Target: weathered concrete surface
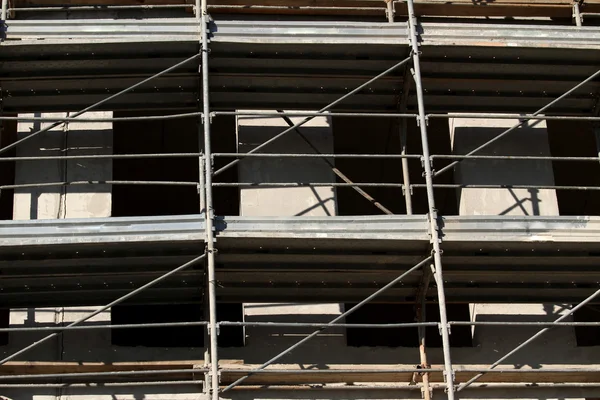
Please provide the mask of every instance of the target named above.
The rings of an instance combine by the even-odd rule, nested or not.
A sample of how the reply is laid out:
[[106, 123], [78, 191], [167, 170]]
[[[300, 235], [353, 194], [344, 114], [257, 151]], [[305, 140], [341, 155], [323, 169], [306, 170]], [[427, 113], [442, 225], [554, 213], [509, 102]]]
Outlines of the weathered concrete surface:
[[[70, 332], [59, 340], [42, 345], [21, 358], [31, 360], [102, 361], [110, 362], [144, 360], [185, 360], [202, 358], [203, 348], [148, 348], [111, 346], [109, 331]], [[333, 363], [354, 364], [419, 364], [418, 350], [411, 348], [350, 348], [346, 346], [345, 331], [341, 328], [331, 328], [281, 360], [308, 368], [324, 368]], [[16, 400], [34, 400], [61, 399], [65, 400], [206, 399], [197, 387], [177, 386], [173, 387], [88, 388], [82, 389], [47, 390], [0, 389], [0, 395]], [[509, 360], [508, 364], [519, 368], [536, 367], [553, 364], [572, 364], [583, 365], [597, 363], [600, 358], [600, 347], [576, 348], [573, 327], [553, 330]], [[452, 348], [453, 361], [457, 364], [490, 364], [539, 330], [534, 327], [521, 328], [507, 327], [479, 327], [474, 330], [474, 348]], [[289, 347], [312, 332], [313, 328], [277, 328], [254, 327], [247, 329], [247, 347], [220, 349], [221, 359], [240, 359], [247, 363], [259, 364]], [[328, 322], [341, 313], [340, 304], [245, 304], [246, 321], [317, 322]], [[255, 399], [420, 399], [420, 391], [365, 391], [348, 388], [332, 391], [272, 391], [232, 392], [222, 395], [226, 399], [246, 400]], [[563, 305], [522, 305], [499, 304], [495, 305], [473, 305], [473, 314], [476, 321], [518, 320], [525, 321], [552, 321], [567, 310]], [[461, 393], [460, 399], [580, 399], [600, 396], [600, 390], [592, 391], [547, 389], [543, 390], [471, 390]], [[95, 309], [95, 306], [75, 309], [61, 309], [15, 310], [11, 316], [11, 326], [39, 326], [73, 321]], [[0, 348], [2, 355], [10, 354], [44, 335], [15, 333], [10, 335], [10, 345]], [[438, 348], [428, 348], [428, 354], [431, 364], [443, 363], [442, 351]], [[47, 215], [36, 209], [39, 217], [54, 215], [56, 203], [51, 195]], [[106, 311], [94, 318], [93, 323], [107, 323], [111, 319]], [[89, 204], [85, 197], [76, 196], [82, 200], [80, 213], [84, 213]], [[434, 395], [435, 400], [447, 398], [443, 392], [437, 391]], [[68, 201], [64, 215], [69, 215], [71, 206], [80, 207]], [[41, 170], [49, 174], [49, 166], [41, 166]], [[289, 211], [295, 213], [298, 202]], [[278, 211], [288, 211], [285, 206]], [[287, 177], [276, 176], [277, 180], [282, 179]]]
[[[28, 188], [15, 190], [14, 220], [107, 217], [111, 215], [111, 185], [96, 185]], [[112, 123], [70, 123], [64, 128], [57, 128], [39, 135], [25, 142], [18, 147], [17, 156], [56, 156], [98, 154], [112, 154]], [[15, 184], [47, 183], [81, 181], [102, 181], [112, 179], [112, 159], [98, 159], [96, 160], [57, 160], [21, 161], [16, 163]], [[23, 138], [36, 131], [49, 125], [50, 123], [30, 123], [20, 122], [18, 126], [18, 139]], [[109, 117], [113, 114], [109, 112], [88, 113], [90, 117]], [[51, 114], [45, 113], [44, 117], [65, 117], [65, 113]], [[40, 114], [30, 115], [24, 116], [43, 116]]]
[[[291, 188], [240, 188], [240, 215], [245, 216], [336, 216], [336, 199], [335, 188], [326, 186], [311, 188], [307, 187]], [[335, 182], [335, 177], [330, 167], [322, 158], [245, 158], [238, 164], [239, 182], [281, 183], [294, 183], [313, 182], [326, 183]], [[271, 117], [239, 116], [237, 126], [238, 152], [248, 152], [289, 127], [281, 117]], [[329, 117], [318, 117], [299, 128], [302, 133], [321, 154], [333, 153], [333, 135]], [[291, 132], [259, 151], [265, 153], [298, 153], [315, 154], [314, 150], [295, 132]], [[291, 119], [295, 123], [301, 121], [303, 117]]]
[[[555, 190], [551, 189], [472, 188], [464, 188], [459, 191], [459, 215], [559, 215], [558, 206]], [[460, 184], [483, 185], [555, 185], [551, 162], [534, 160], [464, 160], [455, 169], [455, 181]], [[544, 121], [529, 122], [476, 154], [478, 155], [550, 156], [546, 125]], [[464, 155], [498, 135], [519, 122], [515, 120], [490, 119], [450, 119], [450, 126], [453, 154]]]

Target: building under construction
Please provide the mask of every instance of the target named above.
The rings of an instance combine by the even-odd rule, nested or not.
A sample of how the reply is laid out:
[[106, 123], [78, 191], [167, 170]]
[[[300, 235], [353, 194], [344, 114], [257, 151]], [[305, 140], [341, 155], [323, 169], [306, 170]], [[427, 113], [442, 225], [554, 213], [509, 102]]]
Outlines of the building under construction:
[[13, 400], [154, 399], [600, 399], [600, 0], [3, 0], [0, 54], [0, 397]]

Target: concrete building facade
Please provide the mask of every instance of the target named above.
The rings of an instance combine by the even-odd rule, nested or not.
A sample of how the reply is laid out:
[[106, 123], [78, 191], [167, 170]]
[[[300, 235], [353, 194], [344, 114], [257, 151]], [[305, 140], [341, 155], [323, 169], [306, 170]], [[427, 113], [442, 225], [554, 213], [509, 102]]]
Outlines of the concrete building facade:
[[[251, 14], [288, 6], [267, 2], [251, 11], [236, 4], [198, 4], [193, 17], [186, 2], [149, 2], [141, 10], [103, 3], [104, 10], [68, 7], [47, 11], [5, 11], [6, 27], [0, 48], [2, 105], [0, 200], [0, 397], [14, 400], [159, 399], [592, 399], [600, 397], [599, 226], [597, 96], [600, 38], [597, 27], [572, 26], [562, 20], [563, 4], [542, 4], [508, 24], [494, 18], [514, 17], [490, 2], [490, 22], [478, 21], [481, 6], [451, 4], [448, 10], [467, 6], [470, 23], [439, 9], [435, 1], [403, 4], [300, 4], [276, 16]], [[390, 22], [376, 21], [373, 12], [386, 10]], [[557, 97], [565, 101], [555, 108], [542, 108]], [[93, 109], [79, 116], [78, 110], [95, 103]], [[146, 76], [160, 75], [137, 87]], [[344, 17], [328, 11], [345, 9]]]

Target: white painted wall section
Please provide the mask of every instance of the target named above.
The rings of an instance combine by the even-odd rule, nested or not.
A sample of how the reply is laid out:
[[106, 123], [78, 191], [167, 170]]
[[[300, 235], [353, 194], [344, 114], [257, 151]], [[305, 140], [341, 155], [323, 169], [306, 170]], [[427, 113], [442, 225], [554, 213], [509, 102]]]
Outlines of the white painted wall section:
[[[459, 215], [537, 215], [546, 216], [559, 214], [557, 199], [555, 189], [491, 188], [464, 188], [459, 191]], [[551, 161], [527, 160], [480, 160], [464, 160], [455, 167], [455, 181], [459, 184], [482, 185], [535, 185], [548, 186], [555, 185]], [[550, 156], [550, 152], [545, 121], [531, 121], [477, 153], [484, 156]], [[520, 121], [505, 119], [457, 119], [450, 119], [450, 129], [453, 153], [457, 155], [464, 155], [497, 136]]]

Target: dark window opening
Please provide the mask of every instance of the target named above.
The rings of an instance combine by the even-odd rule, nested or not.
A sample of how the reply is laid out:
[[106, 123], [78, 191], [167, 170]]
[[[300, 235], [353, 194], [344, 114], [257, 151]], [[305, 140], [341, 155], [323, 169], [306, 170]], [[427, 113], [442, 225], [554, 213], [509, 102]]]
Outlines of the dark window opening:
[[[598, 157], [597, 146], [592, 124], [585, 121], [567, 121], [547, 120], [548, 137], [552, 157]], [[600, 164], [586, 161], [572, 161], [566, 162], [552, 161], [555, 185], [560, 186], [600, 186]], [[556, 193], [560, 215], [600, 215], [600, 192], [593, 190], [556, 190]]]
[[[338, 154], [400, 154], [400, 144], [399, 122], [391, 119], [334, 117], [332, 123], [334, 138], [334, 151]], [[403, 183], [401, 159], [357, 159], [335, 158], [335, 166], [353, 182], [393, 183]], [[381, 215], [381, 211], [353, 189], [348, 187], [337, 187], [338, 215]], [[434, 154], [451, 154], [451, 147], [448, 120], [437, 119], [431, 120], [428, 129], [430, 151]], [[368, 187], [364, 190], [381, 204], [396, 214], [406, 214], [405, 199], [401, 188]], [[435, 189], [436, 204], [441, 215], [456, 215], [458, 211], [455, 190]], [[407, 125], [407, 154], [420, 154], [422, 150], [419, 128], [411, 119]], [[413, 214], [424, 214], [428, 213], [426, 192], [424, 188], [414, 188], [412, 198]], [[408, 159], [411, 184], [424, 184], [423, 169], [419, 159]], [[436, 183], [454, 183], [453, 174], [445, 174], [440, 176]], [[436, 160], [435, 169], [443, 168], [451, 160]], [[338, 178], [337, 183], [344, 182]]]
[[[220, 347], [243, 347], [245, 344], [245, 329], [241, 326], [221, 326], [219, 329], [219, 334], [218, 343]], [[217, 317], [218, 321], [244, 322], [244, 311], [243, 304], [239, 303], [222, 303], [217, 305]]]
[[[353, 347], [374, 347], [378, 346], [385, 347], [415, 347], [419, 346], [418, 335], [418, 328], [347, 328], [346, 333], [347, 345]], [[346, 318], [346, 323], [370, 324], [415, 323], [415, 309], [413, 304], [367, 304]], [[450, 343], [452, 347], [473, 347], [471, 327], [467, 326], [453, 326], [450, 337]], [[449, 320], [462, 321], [470, 321], [470, 312], [468, 304], [448, 304], [446, 308]], [[442, 347], [442, 340], [437, 327], [426, 327], [426, 333], [425, 338], [427, 347]], [[435, 304], [426, 304], [426, 320], [430, 322], [439, 322], [439, 306]], [[346, 311], [355, 304], [345, 304]]]
[[[9, 328], [10, 322], [10, 309], [0, 309], [0, 328]], [[9, 333], [7, 332], [0, 332], [0, 346], [4, 346], [8, 345], [9, 341]]]
[[[600, 346], [600, 326], [575, 326], [575, 333], [577, 346], [585, 347], [594, 346]], [[587, 306], [587, 304], [573, 313], [574, 322], [600, 322], [600, 305], [595, 305]]]
[[[199, 139], [203, 141], [197, 120], [192, 118], [156, 121], [115, 122], [113, 127], [114, 133], [113, 144], [114, 154], [199, 153]], [[112, 189], [112, 216], [149, 216], [198, 214], [200, 210], [199, 195], [196, 186], [124, 185], [114, 185]], [[199, 160], [195, 157], [162, 157], [160, 158], [128, 159], [114, 159], [113, 164], [113, 180], [199, 182]], [[212, 125], [212, 152], [236, 153], [235, 118], [218, 117]], [[239, 195], [236, 187], [218, 187], [213, 189], [213, 201], [217, 215], [239, 215]], [[218, 176], [215, 182], [237, 182], [237, 168], [231, 168]], [[216, 170], [232, 160], [217, 157], [214, 164]], [[144, 115], [146, 114], [119, 113], [115, 112], [115, 117]]]
[[[4, 189], [0, 196], [0, 220], [13, 220], [14, 194], [14, 189]], [[2, 125], [0, 129], [0, 149], [14, 143], [17, 139], [17, 121], [5, 121], [0, 122]], [[0, 168], [0, 186], [7, 185], [13, 185], [15, 182], [15, 172], [16, 164], [14, 161], [6, 162], [2, 162], [2, 168]], [[16, 149], [13, 149], [1, 154], [0, 157], [16, 157]], [[17, 116], [8, 114], [5, 116]]]
[[[112, 345], [135, 347], [204, 347], [205, 326], [189, 326], [187, 327], [167, 327], [124, 329], [112, 329]], [[203, 305], [199, 303], [192, 304], [136, 305], [114, 306], [111, 311], [111, 324], [136, 324], [185, 322], [205, 320], [204, 316]], [[220, 347], [243, 347], [245, 342], [243, 327], [221, 327], [218, 342]], [[220, 321], [236, 321], [243, 322], [243, 304], [217, 304], [217, 314]]]

